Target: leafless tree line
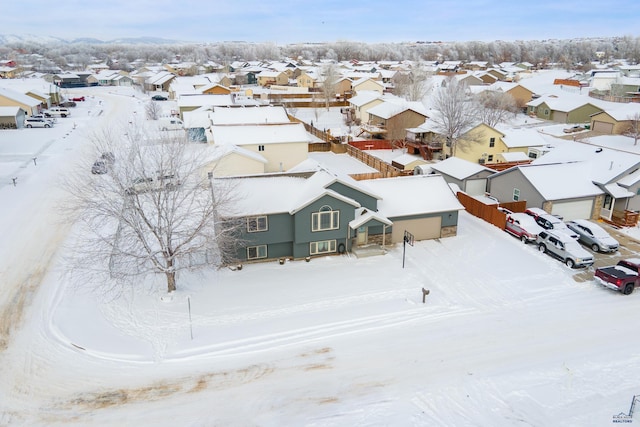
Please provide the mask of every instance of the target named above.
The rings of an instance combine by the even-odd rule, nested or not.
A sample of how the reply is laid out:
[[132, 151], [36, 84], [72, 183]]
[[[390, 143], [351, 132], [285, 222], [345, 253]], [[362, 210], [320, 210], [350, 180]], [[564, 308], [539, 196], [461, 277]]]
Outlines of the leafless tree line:
[[176, 58], [201, 65], [211, 60], [224, 65], [236, 61], [266, 61], [287, 58], [312, 60], [329, 59], [340, 61], [356, 59], [362, 61], [443, 61], [447, 60], [486, 61], [490, 64], [499, 64], [503, 62], [529, 62], [537, 66], [544, 67], [554, 64], [566, 67], [578, 67], [589, 68], [592, 61], [600, 60], [596, 52], [604, 53], [602, 60], [625, 59], [632, 63], [640, 63], [640, 37], [624, 36], [624, 37], [560, 40], [438, 42], [390, 43], [369, 43], [347, 41], [319, 44], [289, 44], [229, 42], [192, 44], [176, 43], [154, 44], [139, 44], [72, 42], [45, 43], [26, 40], [0, 44], [0, 57], [14, 59], [29, 63], [33, 60], [24, 54], [39, 54], [39, 60], [46, 60], [64, 69], [81, 69], [95, 60], [111, 63], [114, 68], [130, 68], [134, 62], [155, 63], [168, 62]]

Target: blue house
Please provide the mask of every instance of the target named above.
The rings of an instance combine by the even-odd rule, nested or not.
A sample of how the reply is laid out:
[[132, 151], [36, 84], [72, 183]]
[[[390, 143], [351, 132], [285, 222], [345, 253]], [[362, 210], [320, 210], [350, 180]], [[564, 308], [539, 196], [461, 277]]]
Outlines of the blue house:
[[357, 251], [365, 247], [379, 247], [383, 254], [385, 246], [402, 241], [405, 231], [410, 231], [418, 240], [456, 235], [458, 212], [463, 208], [441, 175], [422, 175], [366, 181], [356, 181], [346, 175], [342, 176], [323, 170], [312, 172], [214, 178], [214, 190], [220, 194], [232, 194], [233, 200], [220, 216], [224, 218], [242, 219], [242, 229], [236, 256], [239, 261], [248, 261], [287, 258], [299, 259], [313, 256]]

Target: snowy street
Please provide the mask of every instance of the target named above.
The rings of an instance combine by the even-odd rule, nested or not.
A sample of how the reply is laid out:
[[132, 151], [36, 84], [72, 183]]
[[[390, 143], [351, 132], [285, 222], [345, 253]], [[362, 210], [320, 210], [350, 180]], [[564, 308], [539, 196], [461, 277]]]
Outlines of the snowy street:
[[[177, 292], [167, 299], [162, 277], [152, 292], [139, 285], [116, 300], [89, 291], [87, 286], [76, 282], [63, 248], [74, 243], [72, 218], [61, 218], [57, 210], [65, 195], [56, 185], [59, 175], [75, 168], [85, 168], [89, 176], [94, 156], [87, 137], [92, 128], [143, 110], [143, 102], [134, 97], [99, 92], [72, 111], [74, 115], [52, 129], [21, 129], [30, 150], [20, 154], [17, 148], [0, 137], [0, 199], [2, 203], [0, 266], [4, 284], [0, 301], [0, 426], [123, 426], [127, 425], [182, 426], [308, 425], [315, 426], [395, 425], [402, 426], [606, 426], [614, 424], [614, 416], [627, 411], [634, 395], [640, 395], [640, 340], [636, 339], [640, 290], [626, 297], [594, 283], [591, 271], [572, 269], [492, 226], [462, 211], [457, 236], [408, 245], [403, 269], [403, 246], [392, 247], [387, 255], [360, 259], [347, 255], [315, 258], [308, 262], [246, 264], [242, 270], [207, 270], [201, 274], [181, 274]], [[423, 305], [421, 288], [431, 290]], [[30, 160], [46, 144], [35, 165]], [[18, 185], [12, 186], [10, 176], [18, 176]], [[630, 424], [639, 424], [639, 413]]]

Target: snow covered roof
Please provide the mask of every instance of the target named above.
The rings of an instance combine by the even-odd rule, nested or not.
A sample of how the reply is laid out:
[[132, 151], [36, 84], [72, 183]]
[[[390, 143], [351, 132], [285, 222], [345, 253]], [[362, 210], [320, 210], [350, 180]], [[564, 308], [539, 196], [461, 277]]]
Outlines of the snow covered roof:
[[[587, 163], [583, 162], [574, 162], [570, 163], [536, 164], [516, 166], [524, 176], [537, 190], [546, 200], [556, 200], [585, 197], [590, 197], [604, 193], [603, 190], [593, 183], [591, 169]], [[514, 167], [500, 173], [502, 174], [510, 172]]]
[[640, 104], [634, 103], [622, 103], [606, 109], [604, 112], [610, 116], [617, 121], [621, 121], [632, 120], [635, 115], [640, 115]]
[[544, 155], [531, 162], [536, 165], [551, 163], [560, 163], [579, 162], [584, 170], [588, 171], [591, 180], [597, 183], [606, 184], [640, 165], [640, 155], [596, 146], [579, 142], [567, 141], [564, 143], [560, 144]]
[[541, 134], [535, 129], [522, 128], [520, 129], [509, 129], [507, 130], [497, 129], [503, 133], [502, 141], [508, 148], [529, 147], [537, 147], [546, 145], [548, 143]]
[[213, 137], [215, 143], [243, 145], [268, 144], [272, 144], [310, 142], [311, 138], [302, 124], [296, 123], [289, 123], [287, 124], [245, 126], [212, 126]]
[[230, 94], [214, 95], [199, 95], [183, 94], [178, 98], [177, 103], [179, 107], [183, 107], [216, 106], [230, 106], [234, 104], [233, 100]]
[[17, 116], [17, 115], [21, 109], [21, 107], [15, 106], [0, 106], [0, 117], [13, 117]]
[[381, 98], [380, 92], [374, 91], [360, 91], [357, 95], [349, 99], [349, 103], [359, 107], [367, 104], [377, 99]]
[[0, 87], [0, 96], [1, 96], [19, 103], [26, 105], [30, 107], [34, 107], [40, 104], [40, 101], [28, 95], [15, 91], [11, 89]]
[[248, 107], [235, 108], [223, 107], [215, 107], [210, 115], [213, 125], [237, 125], [260, 124], [291, 123], [283, 106], [250, 106]]
[[450, 157], [446, 159], [429, 165], [434, 171], [439, 172], [460, 180], [463, 180], [469, 177], [477, 174], [481, 172], [487, 172], [494, 173], [494, 171], [477, 163], [472, 162], [456, 157]]
[[371, 211], [363, 208], [359, 208], [356, 213], [356, 217], [352, 221], [348, 222], [351, 229], [356, 229], [370, 221], [375, 220], [389, 226], [393, 224], [389, 219], [383, 216], [376, 212]]
[[414, 175], [401, 177], [374, 179], [361, 183], [371, 189], [382, 197], [378, 202], [378, 212], [382, 215], [393, 220], [395, 218], [428, 213], [435, 213], [460, 210], [464, 209], [444, 179], [441, 175]]
[[499, 153], [504, 159], [505, 161], [510, 162], [514, 162], [531, 160], [526, 153], [522, 152], [502, 152], [504, 153]]
[[369, 109], [367, 113], [384, 119], [388, 119], [408, 110], [411, 110], [428, 118], [427, 110], [421, 102], [412, 102], [385, 99], [384, 102]]

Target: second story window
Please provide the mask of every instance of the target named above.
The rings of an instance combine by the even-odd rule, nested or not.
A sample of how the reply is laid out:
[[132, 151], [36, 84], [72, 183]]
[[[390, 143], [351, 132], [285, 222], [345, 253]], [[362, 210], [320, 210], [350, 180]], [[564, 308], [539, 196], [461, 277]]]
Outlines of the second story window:
[[319, 212], [312, 212], [312, 232], [330, 230], [339, 228], [339, 211], [334, 211], [328, 206], [323, 206]]
[[259, 216], [255, 217], [251, 217], [247, 218], [247, 231], [251, 233], [252, 232], [259, 232], [268, 230], [268, 225], [267, 216]]
[[491, 137], [493, 138], [490, 138], [489, 145], [489, 147], [494, 147], [495, 145], [495, 137]]

